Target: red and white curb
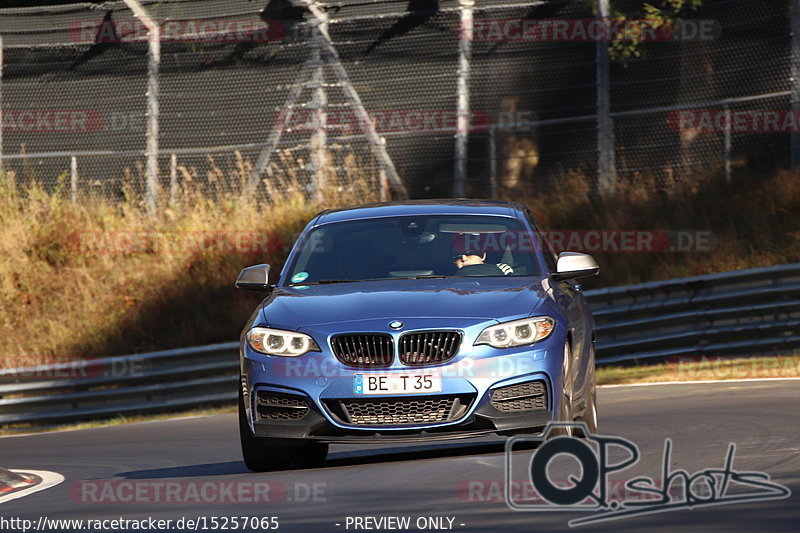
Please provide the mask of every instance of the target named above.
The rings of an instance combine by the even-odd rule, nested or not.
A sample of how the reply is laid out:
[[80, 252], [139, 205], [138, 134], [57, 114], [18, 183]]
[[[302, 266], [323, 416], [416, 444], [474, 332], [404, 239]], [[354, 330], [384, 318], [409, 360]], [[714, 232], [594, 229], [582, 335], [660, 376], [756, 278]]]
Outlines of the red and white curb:
[[64, 481], [64, 477], [56, 472], [37, 470], [12, 470], [0, 468], [0, 504], [26, 496], [46, 489], [58, 485]]

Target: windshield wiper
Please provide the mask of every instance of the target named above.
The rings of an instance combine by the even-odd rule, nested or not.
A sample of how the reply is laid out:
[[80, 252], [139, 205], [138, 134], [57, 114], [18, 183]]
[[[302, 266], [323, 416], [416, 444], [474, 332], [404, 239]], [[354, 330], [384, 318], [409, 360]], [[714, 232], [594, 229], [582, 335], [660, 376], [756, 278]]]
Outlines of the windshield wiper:
[[439, 275], [418, 275], [420, 276], [400, 277], [380, 278], [360, 280], [340, 279], [323, 279], [313, 282], [302, 282], [292, 283], [288, 286], [305, 285], [331, 284], [357, 282], [372, 281], [401, 280], [406, 279], [438, 279], [449, 278], [453, 276]]
[[322, 284], [331, 284], [346, 283], [357, 282], [370, 281], [372, 280], [352, 279], [321, 279], [315, 282], [304, 283], [300, 282], [299, 284], [305, 285]]
[[419, 275], [417, 276], [406, 276], [398, 277], [380, 278], [373, 280], [369, 280], [372, 281], [400, 280], [419, 279], [440, 279], [449, 278], [453, 276], [439, 275]]
[[320, 279], [322, 280], [311, 282], [300, 282], [290, 283], [289, 286], [302, 286], [322, 284], [330, 284], [343, 283], [364, 281], [366, 280], [357, 280], [335, 279]]

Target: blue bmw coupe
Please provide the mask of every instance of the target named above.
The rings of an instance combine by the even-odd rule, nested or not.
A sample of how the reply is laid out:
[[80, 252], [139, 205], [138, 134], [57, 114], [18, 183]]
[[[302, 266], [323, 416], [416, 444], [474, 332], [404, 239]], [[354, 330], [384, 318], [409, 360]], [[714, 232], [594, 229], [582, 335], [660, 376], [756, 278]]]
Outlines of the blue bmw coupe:
[[240, 433], [244, 462], [254, 472], [279, 468], [288, 463], [314, 464], [325, 459], [330, 443], [371, 443], [452, 439], [492, 434], [541, 433], [549, 421], [584, 421], [589, 431], [597, 431], [597, 417], [593, 319], [576, 279], [597, 274], [598, 265], [589, 255], [566, 252], [556, 256], [542, 238], [533, 214], [523, 204], [475, 200], [421, 200], [367, 205], [319, 213], [306, 227], [293, 248], [276, 283], [270, 284], [269, 264], [243, 269], [236, 283], [237, 288], [267, 292], [241, 335]]

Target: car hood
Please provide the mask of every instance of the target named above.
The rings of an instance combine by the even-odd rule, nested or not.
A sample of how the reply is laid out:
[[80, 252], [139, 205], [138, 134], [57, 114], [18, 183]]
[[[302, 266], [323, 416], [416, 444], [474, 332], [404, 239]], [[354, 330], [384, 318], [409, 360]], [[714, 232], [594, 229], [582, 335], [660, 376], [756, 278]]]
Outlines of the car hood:
[[541, 278], [525, 277], [487, 278], [456, 278], [421, 280], [393, 280], [285, 287], [276, 288], [263, 303], [262, 318], [271, 327], [294, 330], [306, 326], [383, 318], [392, 319], [434, 317], [454, 317], [504, 320], [529, 315], [546, 295]]

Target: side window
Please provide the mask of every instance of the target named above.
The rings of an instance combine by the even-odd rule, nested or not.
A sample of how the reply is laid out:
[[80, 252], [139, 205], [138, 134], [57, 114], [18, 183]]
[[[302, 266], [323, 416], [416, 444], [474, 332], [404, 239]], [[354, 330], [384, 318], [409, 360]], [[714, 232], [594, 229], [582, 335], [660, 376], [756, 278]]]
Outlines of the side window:
[[537, 243], [541, 243], [541, 249], [545, 262], [550, 273], [555, 273], [557, 269], [557, 256], [553, 251], [549, 241], [546, 240], [542, 234], [537, 224], [533, 213], [526, 209], [525, 213], [528, 222], [533, 229]]

